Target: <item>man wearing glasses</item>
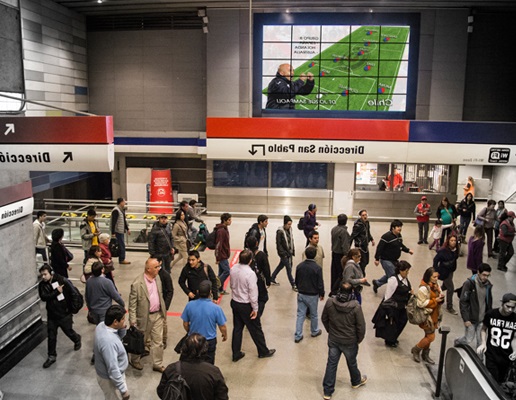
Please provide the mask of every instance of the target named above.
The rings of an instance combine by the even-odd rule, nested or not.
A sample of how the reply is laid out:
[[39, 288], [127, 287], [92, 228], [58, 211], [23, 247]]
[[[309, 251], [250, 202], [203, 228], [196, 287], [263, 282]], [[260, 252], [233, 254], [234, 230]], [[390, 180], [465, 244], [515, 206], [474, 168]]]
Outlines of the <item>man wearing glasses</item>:
[[464, 323], [465, 329], [465, 335], [455, 340], [455, 344], [467, 344], [475, 350], [482, 344], [481, 334], [485, 313], [492, 309], [492, 285], [489, 279], [491, 272], [490, 264], [483, 263], [479, 266], [478, 273], [468, 278], [463, 284], [460, 299], [460, 313]]

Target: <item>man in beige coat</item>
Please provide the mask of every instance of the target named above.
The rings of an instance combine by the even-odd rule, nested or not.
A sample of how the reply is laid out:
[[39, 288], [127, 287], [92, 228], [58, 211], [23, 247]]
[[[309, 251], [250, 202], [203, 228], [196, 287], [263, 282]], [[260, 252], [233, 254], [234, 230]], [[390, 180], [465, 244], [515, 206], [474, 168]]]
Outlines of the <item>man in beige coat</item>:
[[[153, 365], [153, 370], [159, 372], [163, 372], [165, 368], [163, 365], [163, 326], [165, 319], [166, 308], [163, 297], [161, 280], [158, 274], [162, 264], [155, 258], [150, 258], [146, 260], [144, 273], [138, 276], [132, 283], [129, 298], [129, 319], [131, 326], [135, 326], [144, 332], [145, 336], [145, 342], [150, 344], [150, 353]], [[138, 370], [142, 370], [141, 356], [132, 354], [129, 363], [132, 367]]]

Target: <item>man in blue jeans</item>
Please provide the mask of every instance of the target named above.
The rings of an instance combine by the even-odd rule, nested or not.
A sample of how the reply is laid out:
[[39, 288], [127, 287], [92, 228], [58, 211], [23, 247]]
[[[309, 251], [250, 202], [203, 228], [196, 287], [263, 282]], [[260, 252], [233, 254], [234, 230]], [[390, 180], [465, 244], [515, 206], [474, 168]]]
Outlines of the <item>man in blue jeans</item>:
[[119, 264], [130, 264], [130, 262], [125, 259], [126, 255], [125, 246], [125, 231], [129, 236], [130, 234], [129, 226], [128, 226], [125, 212], [126, 208], [126, 203], [125, 199], [121, 197], [117, 199], [117, 205], [113, 209], [111, 213], [111, 219], [110, 224], [112, 237], [116, 237], [119, 248]]
[[382, 236], [377, 248], [375, 256], [375, 265], [378, 266], [380, 262], [386, 274], [377, 280], [373, 280], [373, 289], [376, 294], [378, 292], [378, 288], [387, 283], [388, 278], [395, 275], [395, 264], [400, 257], [402, 251], [412, 255], [413, 251], [406, 247], [403, 243], [401, 233], [403, 224], [402, 221], [396, 219], [391, 222], [390, 231], [386, 233]]
[[335, 297], [330, 297], [327, 301], [324, 308], [321, 319], [324, 326], [329, 335], [328, 340], [328, 357], [326, 369], [323, 382], [324, 399], [329, 400], [333, 395], [335, 388], [337, 369], [341, 354], [345, 356], [351, 380], [351, 385], [354, 390], [364, 385], [367, 381], [367, 375], [362, 375], [358, 368], [357, 359], [359, 345], [364, 338], [366, 329], [364, 316], [360, 305], [357, 300], [353, 299], [351, 284], [344, 282]]
[[298, 289], [297, 304], [297, 313], [295, 339], [295, 343], [299, 343], [303, 338], [303, 325], [306, 315], [307, 309], [309, 310], [311, 323], [311, 336], [314, 337], [320, 336], [322, 332], [318, 327], [318, 314], [317, 309], [318, 301], [324, 300], [325, 295], [322, 269], [314, 260], [318, 250], [314, 247], [310, 246], [305, 249], [306, 259], [297, 266], [296, 271], [295, 283]]
[[230, 248], [230, 237], [228, 228], [232, 222], [232, 216], [228, 213], [223, 213], [221, 216], [221, 223], [215, 226], [216, 234], [216, 242], [215, 252], [216, 262], [219, 267], [218, 275], [221, 286], [219, 289], [219, 294], [227, 294], [224, 288], [225, 282], [230, 275], [230, 271], [229, 258], [231, 253]]

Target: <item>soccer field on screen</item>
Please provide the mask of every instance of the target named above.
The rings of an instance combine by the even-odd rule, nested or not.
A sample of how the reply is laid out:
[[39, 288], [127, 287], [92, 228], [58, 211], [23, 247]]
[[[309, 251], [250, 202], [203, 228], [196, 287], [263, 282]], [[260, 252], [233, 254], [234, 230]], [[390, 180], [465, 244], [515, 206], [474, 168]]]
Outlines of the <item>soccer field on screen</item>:
[[[327, 43], [322, 36], [317, 44], [322, 51], [305, 60], [295, 54], [294, 47], [300, 43], [291, 42], [291, 60], [277, 61], [278, 65], [282, 63], [291, 63], [295, 68], [294, 80], [298, 79], [300, 74], [313, 73], [315, 82], [315, 87], [310, 95], [302, 96], [298, 95], [294, 101], [296, 110], [343, 110], [366, 111], [405, 111], [406, 101], [408, 58], [409, 36], [410, 30], [409, 26], [361, 26], [352, 28], [350, 34], [335, 42]], [[263, 82], [269, 82], [274, 76], [264, 75]], [[263, 91], [264, 107], [266, 102], [267, 86]], [[275, 62], [277, 60], [264, 58], [264, 62]]]

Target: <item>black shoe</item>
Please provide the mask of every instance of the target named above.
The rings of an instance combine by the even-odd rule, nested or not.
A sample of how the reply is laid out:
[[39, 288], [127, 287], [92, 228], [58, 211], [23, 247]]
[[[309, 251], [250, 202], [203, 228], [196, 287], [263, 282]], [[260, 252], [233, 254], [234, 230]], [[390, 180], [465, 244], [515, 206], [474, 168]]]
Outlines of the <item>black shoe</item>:
[[322, 330], [320, 328], [315, 334], [311, 334], [312, 337], [317, 337], [321, 335], [322, 334]]
[[385, 341], [385, 345], [389, 347], [396, 348], [398, 347], [398, 344], [395, 342]]
[[428, 244], [428, 241], [426, 240], [423, 241], [424, 244]]
[[295, 339], [295, 343], [298, 343], [302, 341], [303, 340], [303, 336], [302, 336], [299, 338]]
[[265, 358], [272, 357], [276, 351], [275, 349], [271, 349], [266, 353], [257, 357], [261, 358]]
[[145, 350], [141, 355], [142, 358], [147, 356], [151, 353], [147, 350]]
[[43, 368], [49, 368], [52, 364], [56, 362], [56, 357], [54, 356], [49, 356], [43, 365]]
[[95, 364], [95, 356], [94, 353], [90, 360], [90, 364], [93, 365]]
[[281, 285], [279, 283], [274, 280], [271, 280], [271, 285]]
[[243, 352], [239, 352], [238, 354], [233, 356], [232, 361], [235, 362], [239, 361], [241, 359], [245, 356], [245, 353]]
[[423, 240], [419, 240], [417, 243], [418, 245], [423, 244]]
[[78, 335], [79, 339], [76, 343], [75, 341], [74, 347], [74, 351], [77, 351], [81, 349], [82, 345], [81, 337], [82, 336]]
[[374, 280], [372, 281], [373, 285], [373, 290], [376, 295], [378, 292], [379, 285], [378, 284], [377, 280]]

